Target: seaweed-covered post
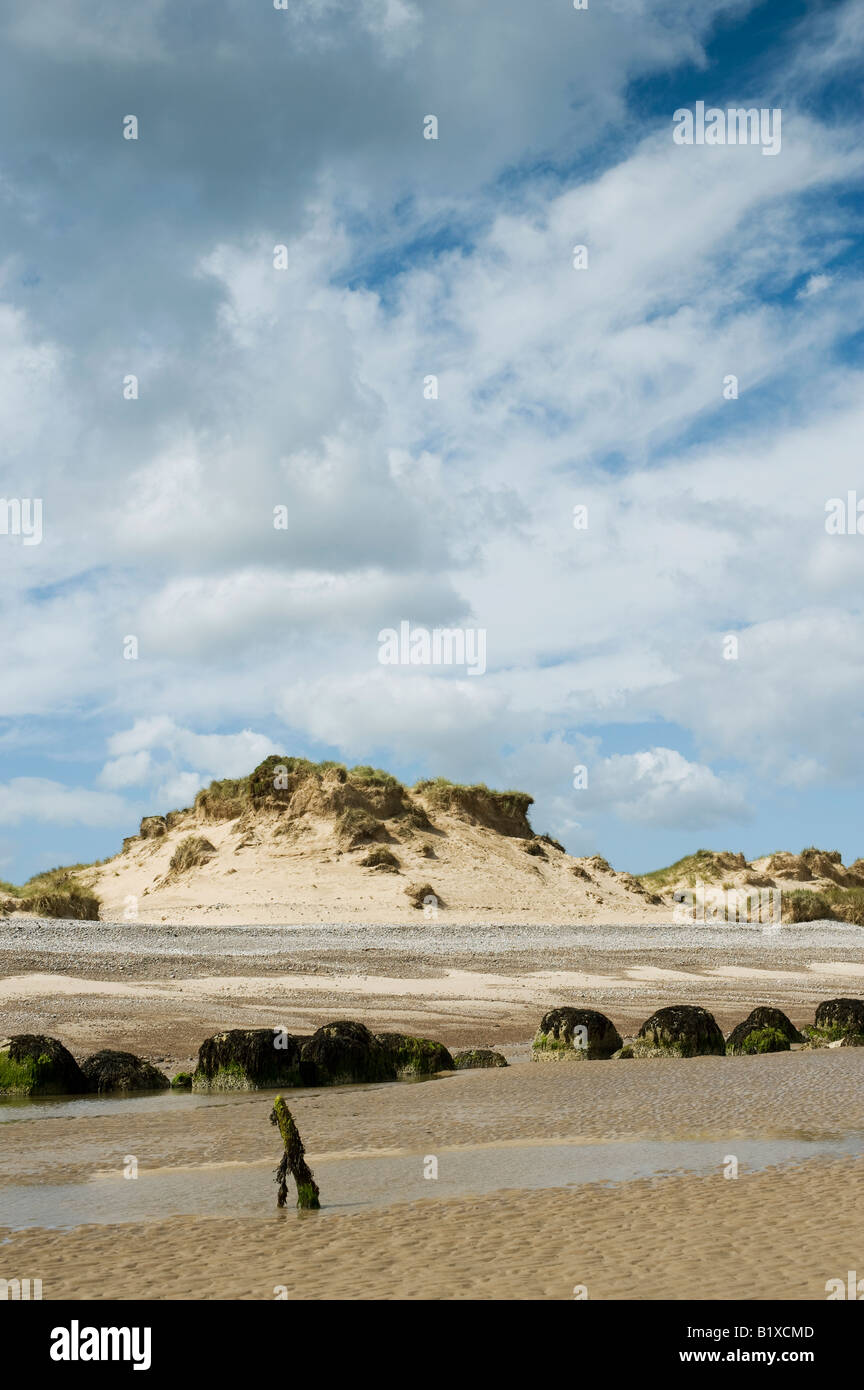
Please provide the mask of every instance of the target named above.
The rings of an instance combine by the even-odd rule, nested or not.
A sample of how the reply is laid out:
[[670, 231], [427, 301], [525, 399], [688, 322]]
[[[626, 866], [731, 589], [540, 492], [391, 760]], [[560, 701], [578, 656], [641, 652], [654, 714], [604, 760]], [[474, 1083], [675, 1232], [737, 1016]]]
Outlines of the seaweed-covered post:
[[294, 1120], [283, 1099], [280, 1095], [275, 1101], [270, 1117], [271, 1123], [278, 1126], [284, 1147], [284, 1152], [276, 1173], [276, 1180], [278, 1184], [277, 1204], [280, 1208], [285, 1206], [287, 1198], [287, 1178], [289, 1174], [294, 1178], [297, 1189], [297, 1207], [301, 1209], [319, 1209], [319, 1189], [305, 1159], [304, 1147]]

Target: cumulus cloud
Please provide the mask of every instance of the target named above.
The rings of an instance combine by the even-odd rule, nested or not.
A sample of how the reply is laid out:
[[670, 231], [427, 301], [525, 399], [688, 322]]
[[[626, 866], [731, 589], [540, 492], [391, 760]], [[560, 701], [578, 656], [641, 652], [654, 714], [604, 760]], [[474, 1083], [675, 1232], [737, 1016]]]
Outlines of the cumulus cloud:
[[127, 754], [112, 760], [105, 764], [99, 776], [99, 781], [103, 786], [114, 789], [129, 786], [139, 786], [149, 780], [151, 769], [151, 757], [149, 751], [143, 750], [138, 752]]
[[[423, 7], [404, 0], [252, 7], [143, 4], [118, 28], [89, 0], [75, 0], [48, 23], [42, 6], [11, 0], [0, 23], [9, 55], [0, 112], [15, 159], [0, 168], [0, 199], [8, 227], [0, 278], [0, 420], [9, 452], [7, 494], [44, 498], [43, 545], [0, 544], [7, 643], [0, 717], [88, 733], [101, 798], [128, 789], [183, 803], [209, 778], [243, 774], [269, 753], [303, 746], [490, 782], [519, 779], [563, 825], [602, 815], [630, 825], [696, 826], [744, 819], [764, 786], [827, 787], [864, 769], [846, 750], [860, 676], [855, 650], [864, 550], [824, 531], [825, 500], [857, 486], [862, 428], [860, 373], [847, 349], [864, 309], [864, 281], [848, 253], [853, 223], [841, 192], [861, 185], [864, 155], [841, 110], [784, 103], [782, 156], [768, 161], [748, 147], [679, 148], [670, 139], [671, 110], [638, 106], [636, 77], [703, 69], [713, 22], [745, 16], [748, 0], [621, 0], [580, 14], [558, 3]], [[399, 621], [486, 629], [487, 675], [380, 668], [375, 634]], [[806, 20], [761, 71], [766, 92], [796, 72], [808, 93], [838, 67], [860, 23], [860, 4]], [[590, 795], [574, 802], [569, 768], [591, 759]], [[123, 141], [119, 121], [127, 108], [140, 115], [140, 140]], [[422, 140], [426, 111], [440, 115], [440, 140]], [[739, 635], [738, 661], [723, 660], [727, 632]], [[138, 375], [139, 399], [123, 400], [121, 382]], [[573, 269], [574, 245], [588, 246], [588, 270]], [[287, 269], [274, 269], [274, 245], [287, 247]], [[126, 636], [138, 638], [138, 660], [124, 659]], [[574, 505], [587, 507], [587, 528], [573, 527]]]
[[676, 750], [667, 748], [653, 748], [633, 754], [612, 756], [600, 762], [595, 779], [596, 791], [599, 803], [625, 819], [670, 827], [699, 830], [748, 819], [751, 813], [741, 790], [732, 782], [719, 777], [707, 766], [689, 761]]
[[175, 800], [191, 799], [201, 786], [213, 779], [244, 776], [266, 757], [282, 750], [268, 737], [248, 729], [232, 734], [200, 734], [178, 725], [169, 716], [159, 716], [137, 720], [132, 727], [112, 736], [108, 742], [109, 751], [114, 755], [103, 767], [99, 778], [105, 786], [158, 785], [157, 796]]
[[19, 777], [0, 785], [0, 823], [12, 825], [30, 820], [43, 823], [50, 822], [59, 824], [114, 827], [128, 809], [122, 799], [108, 793], [68, 785], [44, 778]]

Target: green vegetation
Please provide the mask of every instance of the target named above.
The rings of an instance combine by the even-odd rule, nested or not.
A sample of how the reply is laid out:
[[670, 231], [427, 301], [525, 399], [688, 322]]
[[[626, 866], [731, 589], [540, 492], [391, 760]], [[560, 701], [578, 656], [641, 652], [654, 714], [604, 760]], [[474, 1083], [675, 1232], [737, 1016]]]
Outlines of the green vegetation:
[[796, 890], [782, 895], [782, 907], [783, 915], [790, 923], [797, 923], [818, 920], [837, 920], [837, 915], [827, 894], [811, 890]]
[[685, 1059], [699, 1054], [689, 1042], [683, 1041], [655, 1042], [651, 1039], [637, 1038], [631, 1046], [631, 1055], [635, 1058], [651, 1058], [670, 1057]]
[[215, 847], [211, 842], [200, 836], [187, 836], [179, 843], [172, 856], [169, 867], [171, 873], [182, 873], [206, 863], [210, 857], [215, 851]]
[[290, 1175], [294, 1180], [297, 1192], [297, 1208], [312, 1210], [320, 1209], [319, 1188], [305, 1158], [305, 1150], [295, 1122], [283, 1099], [280, 1095], [275, 1101], [270, 1116], [270, 1122], [278, 1127], [283, 1144], [284, 1152], [276, 1173], [276, 1180], [278, 1185], [277, 1204], [280, 1208], [285, 1206], [287, 1199], [287, 1180]]
[[747, 868], [744, 856], [701, 849], [669, 866], [640, 876], [642, 883], [657, 892], [670, 885], [684, 882], [690, 887], [723, 879], [731, 867]]
[[242, 779], [244, 801], [248, 804], [255, 804], [272, 799], [283, 800], [289, 799], [300, 779], [320, 770], [307, 758], [271, 755], [252, 771], [249, 777]]
[[460, 1051], [453, 1054], [453, 1062], [456, 1070], [481, 1069], [489, 1069], [506, 1067], [508, 1063], [503, 1055], [491, 1049], [483, 1048], [475, 1048]]
[[835, 1023], [827, 1026], [821, 1026], [805, 1025], [801, 1030], [806, 1037], [811, 1046], [824, 1046], [831, 1042], [841, 1041], [854, 1031], [848, 1026]]
[[74, 1058], [58, 1040], [44, 1035], [21, 1034], [0, 1041], [0, 1095], [23, 1095], [82, 1094], [89, 1090], [86, 1079]]
[[395, 1033], [383, 1033], [375, 1035], [378, 1042], [383, 1047], [395, 1069], [396, 1077], [405, 1077], [431, 1075], [443, 1071], [452, 1071], [454, 1067], [453, 1059], [449, 1051], [442, 1044], [428, 1039]]
[[34, 916], [80, 920], [98, 920], [100, 901], [75, 874], [96, 866], [77, 864], [71, 866], [59, 867], [36, 874], [21, 887], [0, 882], [0, 894], [6, 895], [8, 900], [3, 905], [7, 911], [22, 911]]
[[556, 1037], [552, 1034], [538, 1032], [532, 1043], [533, 1049], [548, 1051], [575, 1051], [572, 1039]]
[[337, 834], [348, 849], [353, 849], [369, 841], [380, 838], [384, 830], [382, 824], [367, 812], [357, 807], [349, 807], [338, 816], [336, 823]]
[[752, 1031], [744, 1040], [741, 1046], [741, 1053], [746, 1054], [759, 1054], [786, 1051], [790, 1051], [790, 1042], [783, 1032], [775, 1028], [767, 1027]]
[[8, 1054], [0, 1053], [0, 1095], [31, 1095], [37, 1089], [39, 1077], [38, 1061], [28, 1057], [17, 1061], [10, 1060]]
[[528, 794], [517, 790], [496, 791], [483, 784], [457, 784], [439, 776], [438, 778], [422, 780], [415, 784], [413, 790], [445, 808], [451, 804], [458, 806], [466, 797], [487, 798], [513, 815], [527, 816], [528, 808], [533, 804], [534, 798]]
[[401, 785], [398, 780], [387, 772], [365, 765], [357, 765], [348, 771], [348, 780], [361, 786], [366, 785], [395, 788]]
[[834, 914], [840, 919], [854, 925], [864, 926], [864, 889], [857, 887], [844, 889], [838, 886], [826, 890], [825, 896], [833, 910]]
[[243, 813], [248, 803], [248, 778], [215, 780], [206, 788], [199, 791], [195, 798], [194, 809], [203, 820], [222, 821], [235, 819]]
[[459, 816], [473, 823], [506, 835], [533, 840], [534, 834], [527, 817], [533, 798], [528, 794], [516, 790], [494, 791], [484, 784], [460, 785], [443, 778], [420, 780], [412, 790], [423, 797], [434, 810]]
[[204, 820], [223, 821], [237, 818], [250, 808], [264, 803], [289, 801], [303, 780], [314, 777], [320, 783], [326, 778], [341, 785], [350, 784], [361, 789], [402, 789], [399, 780], [385, 771], [368, 765], [357, 765], [352, 768], [330, 759], [316, 763], [307, 758], [273, 754], [267, 757], [246, 777], [215, 781], [198, 793], [195, 799], [195, 811]]

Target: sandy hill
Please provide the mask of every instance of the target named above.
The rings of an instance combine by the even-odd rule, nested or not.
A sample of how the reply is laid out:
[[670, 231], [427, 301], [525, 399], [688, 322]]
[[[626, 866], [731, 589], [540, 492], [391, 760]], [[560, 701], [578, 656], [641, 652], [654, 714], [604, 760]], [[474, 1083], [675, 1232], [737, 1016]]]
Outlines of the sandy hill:
[[717, 898], [719, 894], [733, 892], [755, 899], [760, 890], [779, 890], [785, 920], [804, 920], [834, 916], [855, 922], [864, 921], [864, 860], [858, 859], [848, 867], [843, 865], [841, 853], [809, 847], [798, 854], [781, 851], [749, 861], [739, 852], [700, 850], [668, 867], [642, 876], [641, 880], [650, 891], [668, 900], [689, 892], [696, 903]]
[[668, 914], [659, 897], [632, 876], [615, 872], [603, 858], [572, 858], [552, 838], [534, 833], [527, 816], [533, 799], [526, 793], [456, 785], [439, 778], [408, 788], [384, 771], [272, 756], [245, 778], [216, 782], [199, 793], [192, 808], [143, 818], [138, 835], [125, 839], [121, 854], [103, 864], [74, 872], [85, 888], [100, 898], [102, 919], [218, 923], [294, 924], [336, 921], [420, 924], [435, 913], [441, 923], [663, 920]]

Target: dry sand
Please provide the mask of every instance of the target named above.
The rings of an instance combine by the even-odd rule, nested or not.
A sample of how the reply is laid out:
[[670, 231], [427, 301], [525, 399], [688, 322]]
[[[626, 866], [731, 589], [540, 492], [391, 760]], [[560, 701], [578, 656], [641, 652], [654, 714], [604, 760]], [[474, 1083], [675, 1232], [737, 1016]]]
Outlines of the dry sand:
[[[81, 875], [101, 899], [103, 920], [215, 925], [290, 925], [319, 924], [411, 925], [423, 920], [423, 911], [413, 906], [405, 891], [412, 885], [429, 885], [440, 902], [438, 917], [450, 925], [526, 924], [660, 920], [670, 911], [650, 902], [648, 893], [629, 874], [619, 874], [601, 857], [574, 858], [548, 842], [529, 842], [530, 826], [523, 821], [524, 834], [506, 833], [434, 807], [423, 796], [413, 795], [414, 802], [432, 815], [433, 829], [417, 830], [396, 819], [385, 823], [389, 848], [399, 866], [394, 873], [366, 866], [369, 842], [348, 850], [341, 841], [332, 814], [255, 814], [215, 823], [190, 812], [159, 838], [131, 838], [121, 854]], [[173, 854], [188, 836], [203, 837], [212, 848], [205, 862], [179, 873], [170, 869]]]
[[864, 930], [840, 923], [799, 924], [773, 932], [741, 927], [715, 928], [647, 924], [617, 927], [504, 926], [456, 927], [441, 922], [409, 927], [342, 925], [294, 928], [84, 923], [0, 919], [0, 1027], [5, 1032], [43, 1032], [58, 1036], [79, 1056], [103, 1046], [135, 1051], [167, 1066], [186, 1069], [204, 1038], [225, 1027], [281, 1025], [304, 1033], [333, 1018], [355, 1017], [373, 1027], [426, 1033], [450, 1045], [527, 1043], [548, 1006], [578, 1003], [608, 1012], [622, 1032], [633, 1031], [656, 1007], [681, 1001], [708, 1006], [727, 1032], [759, 1003], [784, 1007], [797, 1025], [811, 1021], [818, 1000], [864, 992]]

